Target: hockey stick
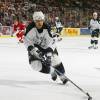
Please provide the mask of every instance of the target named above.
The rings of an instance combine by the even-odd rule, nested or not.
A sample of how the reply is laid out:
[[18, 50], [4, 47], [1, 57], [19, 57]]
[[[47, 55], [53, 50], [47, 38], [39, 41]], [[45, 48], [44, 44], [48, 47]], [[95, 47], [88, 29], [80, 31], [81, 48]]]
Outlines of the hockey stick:
[[[54, 68], [55, 72], [58, 73], [58, 74], [63, 76], [76, 87], [83, 93], [87, 96], [88, 96], [88, 100], [92, 100], [92, 98], [89, 93], [85, 91], [77, 85], [71, 80], [66, 76], [59, 71], [57, 69], [51, 66], [53, 68]], [[46, 63], [46, 62], [44, 58], [42, 59], [44, 63], [45, 65]]]
[[71, 80], [63, 74], [56, 69], [54, 70], [61, 75], [62, 75], [70, 82], [82, 92], [87, 96], [88, 96], [88, 100], [92, 100], [92, 98], [89, 93], [85, 91], [77, 85]]

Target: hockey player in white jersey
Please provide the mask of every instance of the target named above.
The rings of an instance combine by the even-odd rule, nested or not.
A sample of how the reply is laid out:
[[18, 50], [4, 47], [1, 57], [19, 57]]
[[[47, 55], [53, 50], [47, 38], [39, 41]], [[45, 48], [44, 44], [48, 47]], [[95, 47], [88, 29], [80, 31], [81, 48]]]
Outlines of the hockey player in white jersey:
[[55, 22], [56, 32], [52, 32], [53, 34], [53, 38], [54, 36], [55, 41], [61, 41], [62, 40], [61, 36], [60, 38], [61, 32], [63, 28], [63, 26], [59, 18], [60, 17], [55, 17]]
[[55, 23], [57, 31], [56, 33], [62, 34], [60, 32], [62, 31], [63, 27], [63, 26], [59, 18], [60, 17], [56, 17], [55, 19]]
[[90, 28], [91, 34], [91, 47], [90, 45], [89, 49], [93, 48], [96, 49], [98, 48], [98, 40], [99, 36], [100, 24], [98, 19], [98, 15], [97, 12], [94, 12], [93, 15], [93, 17], [90, 21], [89, 30]]
[[[34, 12], [33, 17], [33, 22], [29, 24], [27, 28], [26, 29], [25, 37], [24, 39], [24, 43], [28, 51], [29, 61], [29, 63], [33, 69], [34, 70], [38, 71], [39, 72], [47, 74], [51, 74], [52, 79], [55, 81], [57, 78], [58, 75], [64, 85], [68, 80], [64, 77], [65, 71], [65, 70], [62, 63], [59, 58], [58, 55], [58, 53], [54, 42], [47, 25], [45, 23], [45, 18], [44, 14], [40, 11], [36, 12]], [[63, 74], [59, 74], [56, 70], [57, 70], [61, 73]]]

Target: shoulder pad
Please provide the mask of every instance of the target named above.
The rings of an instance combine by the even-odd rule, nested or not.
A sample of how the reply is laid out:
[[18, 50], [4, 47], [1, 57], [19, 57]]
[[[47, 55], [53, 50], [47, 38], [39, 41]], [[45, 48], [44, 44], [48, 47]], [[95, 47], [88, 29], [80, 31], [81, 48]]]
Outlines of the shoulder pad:
[[35, 23], [33, 22], [29, 24], [26, 28], [25, 37], [31, 29], [35, 27]]

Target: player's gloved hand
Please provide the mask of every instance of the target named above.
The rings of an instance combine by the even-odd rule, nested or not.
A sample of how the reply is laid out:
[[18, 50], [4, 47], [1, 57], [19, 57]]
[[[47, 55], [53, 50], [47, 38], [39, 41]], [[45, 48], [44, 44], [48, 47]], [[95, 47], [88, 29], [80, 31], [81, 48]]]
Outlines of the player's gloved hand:
[[42, 58], [42, 52], [40, 52], [40, 51], [37, 47], [30, 46], [28, 47], [28, 51], [29, 51], [31, 55], [35, 56], [37, 59], [41, 60]]

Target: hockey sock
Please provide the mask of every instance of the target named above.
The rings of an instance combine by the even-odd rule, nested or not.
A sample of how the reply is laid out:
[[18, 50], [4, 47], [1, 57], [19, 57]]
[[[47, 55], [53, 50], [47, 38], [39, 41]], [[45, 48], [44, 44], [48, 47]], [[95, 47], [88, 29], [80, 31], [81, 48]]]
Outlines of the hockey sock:
[[94, 40], [95, 45], [99, 44], [98, 43], [98, 40]]
[[95, 40], [91, 39], [91, 44], [92, 46], [95, 42]]
[[59, 74], [59, 77], [61, 72], [63, 75], [65, 72], [65, 70], [63, 64], [61, 62], [61, 64], [55, 67], [55, 69], [59, 71], [60, 73], [58, 73], [57, 71], [58, 76]]

